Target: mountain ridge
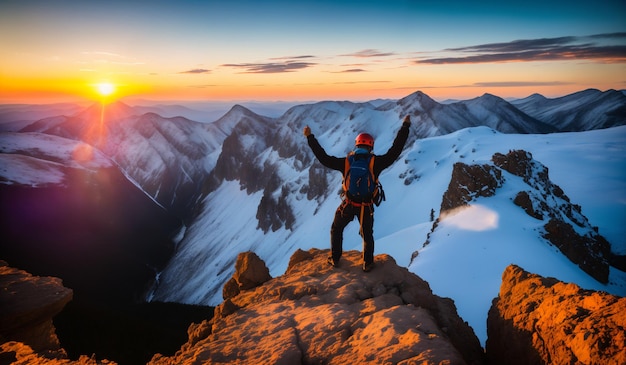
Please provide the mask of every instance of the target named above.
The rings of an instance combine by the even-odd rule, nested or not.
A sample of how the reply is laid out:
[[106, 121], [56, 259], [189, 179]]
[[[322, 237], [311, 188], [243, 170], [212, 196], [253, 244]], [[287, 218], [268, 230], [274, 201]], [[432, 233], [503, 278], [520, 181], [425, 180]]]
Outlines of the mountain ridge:
[[607, 128], [623, 124], [623, 120], [626, 113], [626, 107], [623, 100], [625, 93], [610, 89], [604, 92], [596, 89], [589, 89], [552, 99], [545, 98], [541, 99], [529, 97], [524, 99], [513, 101], [512, 104], [527, 114], [550, 123], [562, 131], [576, 131]]
[[[508, 102], [493, 96], [441, 106], [420, 91], [406, 97], [403, 103], [391, 101], [377, 108], [373, 104], [330, 101], [294, 106], [278, 118], [266, 118], [237, 105], [215, 123], [199, 123], [183, 118], [162, 118], [156, 114], [136, 115], [130, 112], [110, 125], [114, 133], [107, 133], [105, 154], [163, 206], [186, 220], [177, 238], [176, 253], [150, 292], [150, 299], [209, 304], [218, 303], [221, 287], [230, 277], [237, 252], [254, 250], [267, 262], [272, 272], [278, 272], [287, 267], [287, 253], [327, 241], [329, 221], [339, 201], [337, 193], [342, 174], [331, 173], [316, 162], [300, 131], [307, 123], [330, 154], [341, 156], [351, 150], [353, 135], [366, 129], [376, 137], [375, 153], [382, 153], [389, 147], [403, 115], [411, 114], [413, 122], [407, 147], [397, 162], [381, 175], [387, 194], [387, 202], [378, 208], [375, 231], [378, 250], [391, 253], [404, 266], [409, 266], [411, 254], [419, 248], [432, 225], [429, 216], [440, 215], [441, 198], [450, 181], [454, 162], [487, 162], [495, 152], [504, 153], [512, 148], [526, 150], [550, 169], [553, 178], [609, 240], [615, 253], [626, 253], [622, 228], [615, 221], [623, 212], [623, 207], [602, 198], [586, 198], [591, 193], [600, 191], [614, 197], [623, 194], [624, 169], [614, 168], [624, 165], [624, 127], [569, 134], [502, 134], [495, 129], [505, 125], [536, 126], [531, 117], [518, 119], [514, 114], [489, 113], [483, 106], [490, 103], [506, 106]], [[511, 203], [497, 199], [488, 211], [495, 211], [501, 222], [507, 222], [506, 213], [530, 223], [517, 234], [532, 241], [532, 246], [544, 253], [555, 249], [544, 243], [537, 245], [533, 218]], [[346, 231], [345, 249], [359, 249], [358, 229], [352, 224]], [[558, 266], [586, 285], [597, 286], [583, 277], [575, 264]], [[433, 288], [442, 292], [449, 290], [440, 279], [432, 278]], [[461, 119], [464, 109], [482, 116], [468, 120]], [[86, 128], [100, 125], [92, 120], [77, 118]], [[419, 252], [422, 258], [437, 250], [435, 244]], [[581, 187], [577, 181], [592, 181], [595, 189]], [[448, 257], [442, 253], [435, 260], [444, 265]], [[39, 153], [34, 149], [26, 149], [19, 152], [26, 155]], [[94, 107], [90, 118], [100, 118]], [[473, 321], [475, 317], [466, 312], [462, 315]], [[488, 126], [474, 126], [483, 119]], [[579, 166], [585, 166], [589, 173], [583, 174]], [[610, 268], [609, 279], [618, 274]], [[285, 242], [279, 248], [270, 242]], [[400, 239], [403, 244], [394, 244], [394, 239]], [[411, 270], [425, 270], [414, 265]]]

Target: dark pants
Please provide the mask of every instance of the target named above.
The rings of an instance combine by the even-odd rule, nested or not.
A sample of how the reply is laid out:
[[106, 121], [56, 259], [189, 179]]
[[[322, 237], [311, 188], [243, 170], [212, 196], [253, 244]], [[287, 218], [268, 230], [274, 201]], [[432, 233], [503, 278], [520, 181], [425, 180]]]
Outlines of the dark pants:
[[[337, 208], [330, 232], [331, 236], [331, 248], [333, 260], [338, 263], [342, 255], [343, 231], [348, 224], [356, 218], [358, 223], [361, 212], [361, 206], [355, 206], [344, 200], [341, 205]], [[373, 204], [368, 206], [363, 206], [363, 214], [361, 235], [363, 239], [363, 261], [367, 264], [373, 263], [374, 257], [374, 240], [373, 236], [374, 210]]]

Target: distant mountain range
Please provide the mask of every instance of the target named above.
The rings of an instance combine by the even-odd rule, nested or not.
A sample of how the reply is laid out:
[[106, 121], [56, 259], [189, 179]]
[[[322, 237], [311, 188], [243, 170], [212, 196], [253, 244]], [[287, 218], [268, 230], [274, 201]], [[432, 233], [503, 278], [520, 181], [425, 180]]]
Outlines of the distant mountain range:
[[[0, 190], [22, 189], [35, 190], [67, 185], [68, 176], [79, 170], [90, 177], [90, 172], [116, 168], [146, 196], [156, 203], [153, 208], [167, 213], [166, 224], [174, 216], [184, 223], [161, 233], [172, 242], [172, 254], [166, 243], [159, 243], [160, 250], [169, 254], [166, 266], [162, 255], [150, 261], [158, 275], [146, 295], [148, 299], [214, 305], [220, 303], [222, 286], [232, 276], [234, 260], [240, 251], [256, 251], [274, 273], [283, 272], [293, 250], [328, 246], [328, 230], [338, 199], [341, 176], [322, 167], [314, 158], [301, 132], [307, 124], [330, 155], [343, 156], [352, 148], [355, 135], [364, 130], [376, 137], [375, 153], [383, 154], [390, 146], [403, 117], [410, 114], [412, 122], [409, 140], [400, 159], [380, 176], [389, 199], [377, 210], [375, 230], [377, 253], [392, 253], [400, 265], [409, 266], [414, 253], [422, 250], [434, 219], [440, 215], [442, 197], [450, 182], [455, 162], [478, 163], [489, 161], [496, 152], [505, 154], [511, 149], [524, 149], [549, 169], [552, 176], [588, 219], [609, 241], [613, 255], [626, 255], [625, 230], [615, 222], [625, 215], [623, 204], [624, 169], [623, 144], [626, 120], [626, 95], [620, 91], [587, 90], [551, 100], [537, 94], [510, 102], [490, 94], [469, 100], [441, 104], [419, 91], [397, 100], [360, 103], [329, 101], [293, 106], [279, 116], [263, 116], [237, 104], [215, 122], [194, 121], [197, 111], [179, 106], [158, 105], [158, 110], [118, 103], [86, 107], [51, 106], [46, 116], [44, 107], [0, 105]], [[73, 179], [69, 195], [90, 185], [92, 193], [112, 187], [96, 180]], [[596, 282], [599, 287], [626, 291], [621, 274], [611, 269], [607, 283]], [[582, 186], [583, 171], [572, 171], [572, 165], [603, 173], [588, 180], [604, 179], [600, 186]], [[345, 249], [360, 248], [357, 223], [345, 231]], [[591, 145], [588, 151], [578, 151], [575, 142], [607, 140]], [[609, 201], [589, 197], [604, 192], [622, 194]], [[574, 264], [566, 269], [575, 273], [574, 280], [587, 275]], [[532, 240], [550, 246], [540, 233], [532, 234]], [[532, 220], [524, 220], [523, 230], [535, 231]], [[103, 220], [97, 213], [98, 202], [87, 202], [95, 207], [92, 220]], [[133, 194], [132, 188], [124, 187], [124, 194]], [[497, 204], [514, 204], [506, 198]], [[414, 263], [411, 270], [420, 271], [419, 265]], [[576, 132], [569, 138], [562, 132]], [[140, 249], [150, 251], [149, 243]], [[566, 157], [577, 158], [571, 163]]]

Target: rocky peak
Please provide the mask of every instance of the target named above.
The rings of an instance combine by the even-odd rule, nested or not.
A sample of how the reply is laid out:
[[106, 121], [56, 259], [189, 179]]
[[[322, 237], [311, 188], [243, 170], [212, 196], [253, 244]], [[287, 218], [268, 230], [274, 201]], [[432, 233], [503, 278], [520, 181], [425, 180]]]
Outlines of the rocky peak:
[[[239, 254], [236, 272], [224, 291], [226, 300], [216, 308], [214, 319], [189, 327], [189, 340], [173, 357], [155, 356], [150, 364], [188, 363], [192, 362], [215, 363], [239, 362], [245, 363], [300, 364], [324, 363], [329, 364], [364, 363], [430, 363], [483, 364], [483, 351], [471, 328], [458, 315], [452, 300], [434, 295], [425, 281], [401, 267], [388, 255], [376, 256], [376, 269], [366, 274], [360, 269], [361, 253], [354, 251], [345, 252], [339, 269], [327, 265], [328, 250], [312, 250], [294, 252], [285, 274], [275, 278], [266, 277], [265, 264], [252, 253]], [[258, 283], [253, 288], [249, 283]]]
[[488, 339], [486, 343], [486, 352], [490, 364], [626, 364], [626, 298], [614, 296], [603, 292], [584, 290], [574, 284], [561, 282], [553, 278], [547, 278], [527, 272], [515, 265], [511, 265], [504, 271], [499, 295], [493, 302], [487, 321]]
[[478, 165], [469, 165], [460, 162], [453, 164], [453, 169], [449, 186], [442, 198], [441, 213], [466, 205], [475, 198], [493, 196], [497, 188], [501, 186], [503, 182], [501, 171], [488, 164]]
[[[505, 173], [509, 173], [522, 179], [528, 188], [518, 192], [512, 200], [530, 216], [544, 222], [543, 230], [540, 234], [583, 270], [600, 282], [607, 284], [609, 273], [610, 244], [597, 231], [583, 214], [581, 206], [573, 204], [561, 188], [549, 179], [548, 168], [533, 158], [531, 153], [521, 150], [514, 150], [505, 154], [497, 153], [492, 156], [492, 164], [470, 165], [459, 162], [454, 165], [449, 186], [443, 196], [440, 210], [441, 214], [461, 206], [467, 205], [478, 197], [489, 197], [496, 194], [496, 190], [506, 183]], [[433, 231], [437, 227], [439, 219], [433, 223]]]
[[497, 153], [491, 158], [495, 165], [523, 179], [529, 186], [530, 190], [518, 192], [514, 200], [515, 204], [523, 208], [527, 214], [536, 219], [545, 221], [543, 237], [560, 249], [569, 259], [597, 280], [603, 283], [608, 283], [609, 270], [610, 244], [591, 226], [586, 217], [582, 214], [582, 209], [579, 205], [573, 204], [560, 187], [550, 181], [547, 167], [532, 158], [532, 154], [527, 151], [510, 151], [505, 155]]
[[405, 97], [397, 101], [397, 105], [401, 106], [405, 114], [414, 113], [418, 113], [427, 112], [440, 105], [439, 103], [438, 103], [427, 95], [420, 91], [418, 91]]

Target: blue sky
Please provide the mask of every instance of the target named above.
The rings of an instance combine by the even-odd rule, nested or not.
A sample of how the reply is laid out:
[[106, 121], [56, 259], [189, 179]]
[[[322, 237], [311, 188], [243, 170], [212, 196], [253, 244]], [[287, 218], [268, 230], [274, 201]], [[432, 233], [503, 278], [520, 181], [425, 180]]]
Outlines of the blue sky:
[[[0, 94], [0, 101], [23, 97], [82, 94], [80, 85], [108, 81], [117, 85], [121, 95], [140, 94], [157, 97], [209, 99], [366, 99], [373, 96], [398, 97], [419, 89], [440, 98], [478, 96], [484, 92], [517, 96], [530, 92], [533, 84], [546, 94], [555, 95], [591, 87], [602, 89], [623, 88], [626, 83], [626, 1], [530, 1], [522, 2], [482, 1], [231, 1], [21, 1], [3, 0], [0, 4], [0, 80], [5, 91]], [[494, 89], [484, 85], [501, 85]]]

